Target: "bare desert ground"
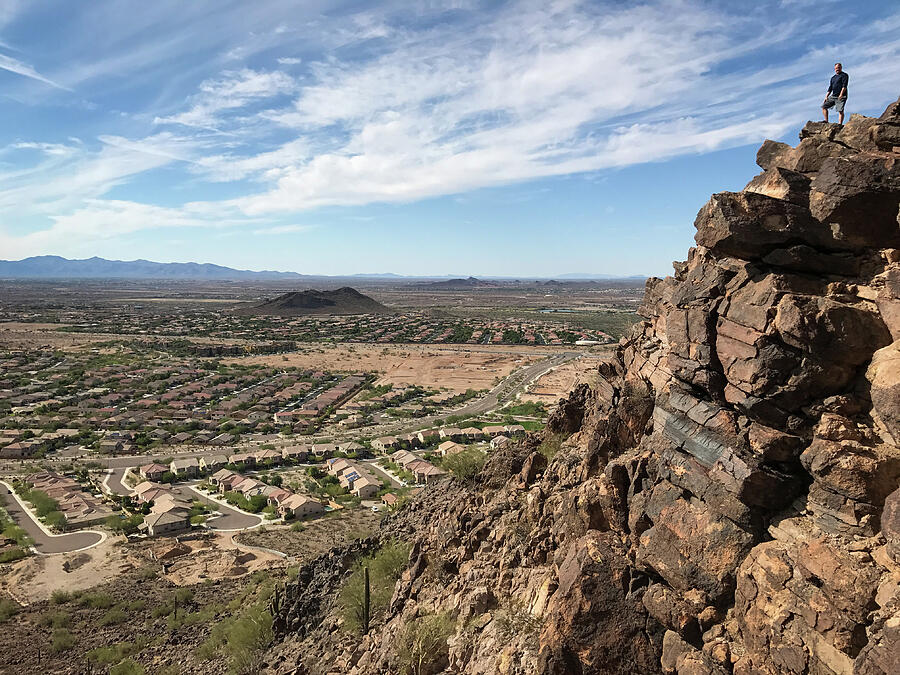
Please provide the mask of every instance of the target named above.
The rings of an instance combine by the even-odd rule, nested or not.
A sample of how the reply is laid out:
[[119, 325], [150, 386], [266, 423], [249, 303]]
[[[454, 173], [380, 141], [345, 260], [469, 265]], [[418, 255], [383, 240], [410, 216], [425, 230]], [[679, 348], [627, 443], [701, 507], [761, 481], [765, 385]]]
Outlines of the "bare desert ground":
[[10, 567], [8, 572], [0, 577], [0, 592], [4, 591], [24, 605], [48, 599], [55, 590], [75, 591], [88, 589], [108, 581], [127, 571], [140, 567], [143, 561], [129, 550], [122, 537], [109, 537], [102, 543], [90, 549], [66, 554], [34, 555]]
[[595, 376], [599, 361], [595, 358], [581, 358], [558, 366], [542, 376], [518, 397], [522, 401], [543, 403], [549, 408], [556, 404], [559, 399], [565, 397], [578, 385], [586, 382], [590, 383]]
[[500, 347], [457, 345], [448, 346], [424, 345], [316, 345], [304, 347], [300, 352], [225, 360], [233, 363], [278, 366], [292, 366], [337, 371], [364, 371], [381, 373], [378, 384], [388, 383], [398, 386], [417, 384], [424, 387], [462, 392], [468, 389], [487, 389], [514, 370], [559, 352], [559, 348], [533, 347], [518, 348], [509, 346]]

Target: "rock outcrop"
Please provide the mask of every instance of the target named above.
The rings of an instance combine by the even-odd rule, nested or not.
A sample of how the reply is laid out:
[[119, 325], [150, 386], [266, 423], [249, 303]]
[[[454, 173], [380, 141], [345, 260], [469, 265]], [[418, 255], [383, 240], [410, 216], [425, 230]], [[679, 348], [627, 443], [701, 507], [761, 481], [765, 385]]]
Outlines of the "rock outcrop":
[[[450, 611], [455, 621], [443, 666], [460, 673], [607, 673], [885, 675], [900, 670], [900, 228], [900, 100], [876, 120], [854, 114], [846, 125], [808, 123], [796, 148], [766, 140], [757, 159], [764, 171], [739, 193], [716, 193], [696, 216], [696, 245], [670, 278], [648, 280], [640, 324], [601, 368], [596, 386], [582, 385], [552, 414], [546, 435], [491, 457], [477, 486], [429, 490], [390, 520], [384, 533], [414, 539], [416, 574], [401, 580], [384, 621], [343, 651], [340, 662], [352, 673], [398, 672], [397, 647], [406, 626], [423, 616]], [[335, 665], [320, 660], [322, 635], [307, 632], [295, 659], [311, 672], [326, 672]], [[295, 625], [288, 610], [280, 625]]]

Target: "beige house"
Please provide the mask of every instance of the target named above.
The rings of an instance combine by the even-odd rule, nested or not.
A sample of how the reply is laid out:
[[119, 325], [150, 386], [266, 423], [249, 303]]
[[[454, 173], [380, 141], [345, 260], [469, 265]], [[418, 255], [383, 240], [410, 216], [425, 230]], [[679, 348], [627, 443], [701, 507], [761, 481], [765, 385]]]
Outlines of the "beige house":
[[321, 503], [304, 495], [297, 495], [295, 494], [282, 500], [278, 507], [279, 514], [283, 517], [290, 515], [296, 518], [303, 518], [324, 513], [325, 509]]
[[490, 447], [493, 449], [497, 449], [509, 443], [511, 439], [505, 435], [500, 434], [494, 437], [490, 442]]
[[162, 477], [169, 469], [167, 466], [156, 463], [152, 463], [139, 467], [139, 475], [147, 481], [159, 481]]
[[186, 458], [184, 459], [176, 459], [171, 462], [170, 469], [173, 473], [180, 477], [195, 477], [199, 475], [200, 469], [200, 462], [195, 458]]
[[352, 493], [361, 499], [369, 499], [375, 496], [382, 487], [381, 483], [374, 481], [374, 479], [365, 476], [353, 482]]
[[456, 454], [465, 450], [465, 446], [450, 440], [448, 440], [440, 444], [437, 449], [441, 456], [444, 456]]
[[190, 521], [186, 515], [182, 515], [176, 512], [164, 512], [152, 513], [146, 516], [142, 524], [146, 529], [149, 535], [154, 536], [158, 536], [170, 534], [183, 531], [190, 528]]
[[213, 456], [200, 458], [199, 463], [200, 469], [205, 472], [216, 471], [221, 469], [228, 464], [228, 458], [224, 455], [215, 455]]
[[373, 449], [384, 452], [399, 447], [400, 443], [399, 439], [394, 436], [387, 436], [374, 439], [372, 442]]

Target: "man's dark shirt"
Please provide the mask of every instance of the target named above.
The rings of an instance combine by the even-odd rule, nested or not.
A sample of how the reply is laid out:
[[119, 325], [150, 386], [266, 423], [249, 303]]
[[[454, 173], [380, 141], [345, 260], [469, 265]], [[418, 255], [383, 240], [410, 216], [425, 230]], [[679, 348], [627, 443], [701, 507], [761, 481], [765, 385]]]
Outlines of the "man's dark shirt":
[[847, 88], [849, 79], [849, 77], [845, 71], [840, 73], [837, 73], [831, 78], [828, 93], [834, 96], [840, 96], [843, 89]]

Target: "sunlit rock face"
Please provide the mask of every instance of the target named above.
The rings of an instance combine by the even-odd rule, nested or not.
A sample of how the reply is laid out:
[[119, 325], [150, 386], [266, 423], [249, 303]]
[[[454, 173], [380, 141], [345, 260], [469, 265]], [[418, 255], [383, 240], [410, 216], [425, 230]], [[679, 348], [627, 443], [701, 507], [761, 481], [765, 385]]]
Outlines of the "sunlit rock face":
[[304, 588], [288, 588], [278, 622], [290, 647], [278, 659], [318, 672], [384, 673], [398, 670], [398, 642], [416, 619], [447, 611], [455, 623], [438, 664], [454, 673], [609, 673], [886, 675], [900, 672], [900, 182], [900, 100], [877, 119], [853, 115], [845, 126], [809, 122], [795, 147], [766, 140], [757, 157], [762, 171], [740, 193], [716, 193], [696, 216], [696, 245], [670, 278], [648, 280], [641, 321], [590, 385], [579, 386], [552, 414], [544, 438], [533, 437], [493, 454], [476, 485], [436, 485], [387, 522], [383, 534], [413, 541], [411, 564], [398, 583], [388, 614], [363, 640], [322, 638], [339, 627], [324, 609], [316, 626], [292, 614], [312, 605]]

